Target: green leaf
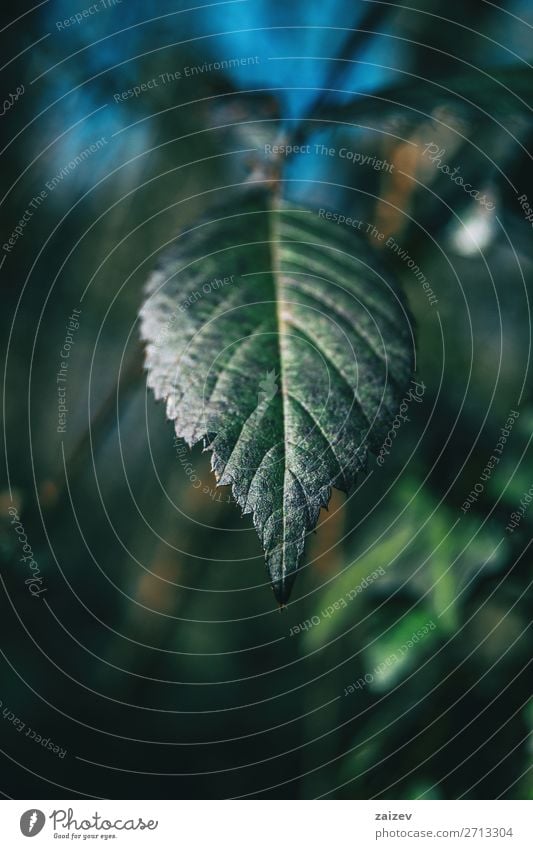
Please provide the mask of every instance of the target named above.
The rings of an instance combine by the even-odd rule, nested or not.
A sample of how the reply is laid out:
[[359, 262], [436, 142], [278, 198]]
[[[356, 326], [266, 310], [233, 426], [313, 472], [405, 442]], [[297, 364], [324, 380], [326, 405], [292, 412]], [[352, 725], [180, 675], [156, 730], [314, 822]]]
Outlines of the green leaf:
[[229, 200], [227, 205], [179, 236], [172, 251], [148, 282], [147, 299], [141, 311], [141, 332], [146, 343], [147, 380], [157, 399], [165, 399], [168, 418], [174, 421], [176, 433], [191, 446], [201, 440], [212, 453], [212, 467], [219, 485], [232, 485], [234, 496], [245, 514], [251, 513], [263, 546], [274, 592], [280, 604], [286, 603], [303, 551], [306, 536], [316, 525], [320, 509], [328, 504], [332, 485], [348, 493], [366, 464], [368, 448], [379, 451], [411, 375], [413, 343], [409, 319], [395, 286], [361, 236], [313, 211], [275, 201], [272, 193], [253, 189]]

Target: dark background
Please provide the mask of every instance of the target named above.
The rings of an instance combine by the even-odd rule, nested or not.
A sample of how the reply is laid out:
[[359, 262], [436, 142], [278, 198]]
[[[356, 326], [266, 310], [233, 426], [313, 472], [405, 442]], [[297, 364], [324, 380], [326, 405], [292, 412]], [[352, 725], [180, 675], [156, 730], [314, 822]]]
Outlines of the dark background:
[[[32, 11], [5, 6], [1, 42], [3, 98], [24, 84], [25, 92], [2, 117], [2, 245], [11, 234], [32, 198], [79, 153], [103, 136], [106, 144], [65, 176], [31, 218], [12, 251], [1, 256], [5, 445], [1, 499], [1, 657], [1, 790], [7, 798], [219, 798], [247, 795], [293, 798], [531, 798], [531, 654], [531, 508], [513, 533], [504, 530], [532, 483], [530, 367], [531, 231], [516, 196], [532, 197], [530, 105], [531, 3], [423, 3], [418, 13], [394, 4], [245, 1], [189, 12], [185, 3], [124, 1], [62, 29], [55, 24], [91, 4], [47, 2]], [[190, 460], [207, 493], [193, 486], [177, 454], [171, 426], [145, 386], [137, 318], [146, 279], [166, 243], [250, 174], [261, 148], [281, 130], [308, 141], [349, 148], [395, 163], [391, 173], [309, 154], [286, 162], [284, 190], [288, 198], [366, 220], [396, 239], [423, 270], [439, 300], [433, 307], [405, 263], [380, 251], [400, 275], [418, 330], [417, 376], [427, 386], [421, 404], [413, 404], [386, 463], [370, 472], [350, 499], [335, 493], [309, 546], [289, 607], [277, 611], [255, 530], [223, 490], [215, 495], [207, 455], [193, 449]], [[260, 62], [230, 72], [212, 70], [167, 83], [117, 103], [112, 96], [156, 77], [195, 65], [251, 55]], [[74, 307], [82, 311], [68, 370], [67, 433], [57, 434], [57, 374], [67, 322]], [[444, 159], [494, 200], [495, 213], [488, 215], [421, 153], [428, 142], [446, 150]], [[16, 506], [47, 590], [38, 599], [30, 596], [8, 507]], [[482, 473], [512, 409], [520, 412], [498, 467], [467, 514], [460, 508]], [[374, 669], [429, 621], [436, 626], [381, 677]], [[329, 618], [321, 613], [380, 567], [386, 573]], [[63, 759], [17, 731], [9, 713], [68, 752]], [[320, 623], [291, 637], [291, 628], [318, 615]], [[372, 680], [346, 697], [344, 688], [367, 675]], [[490, 79], [504, 74], [505, 88]]]

